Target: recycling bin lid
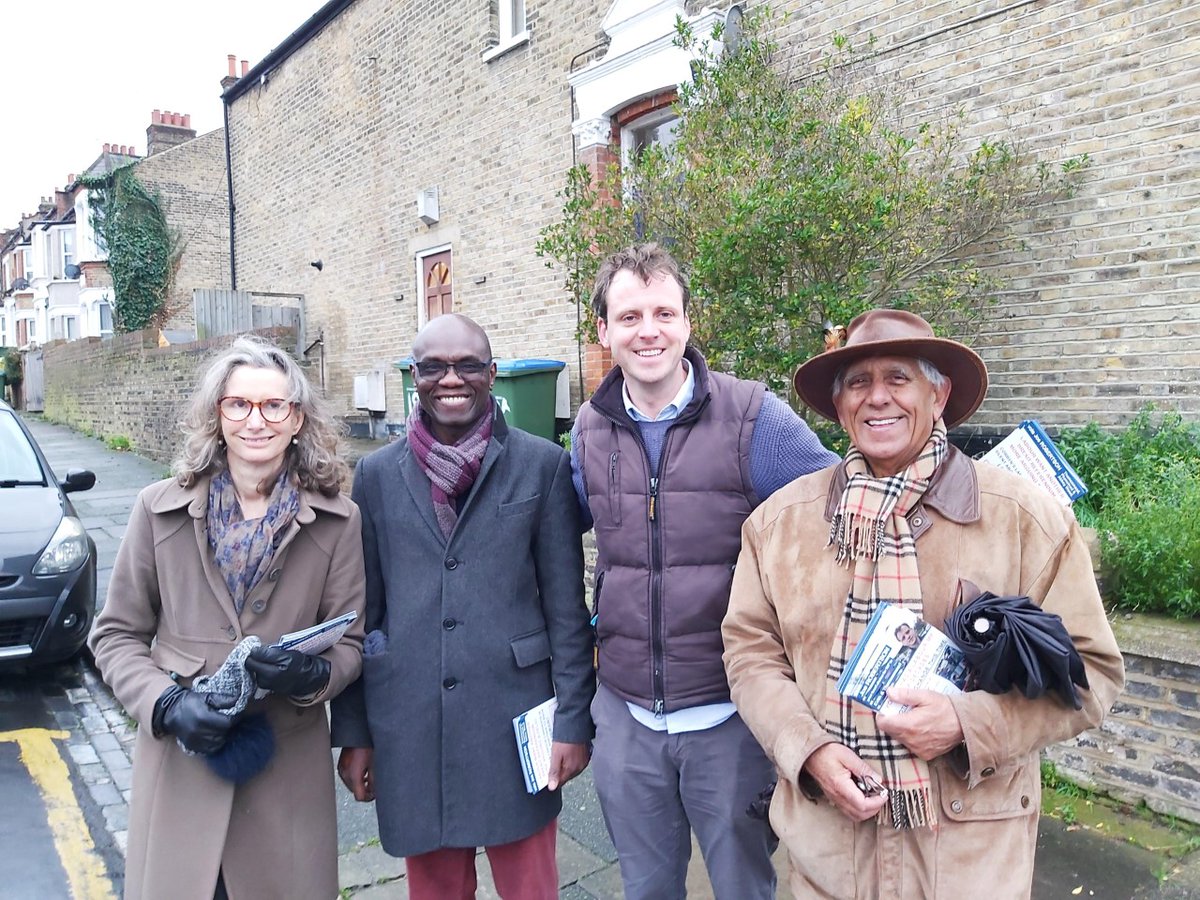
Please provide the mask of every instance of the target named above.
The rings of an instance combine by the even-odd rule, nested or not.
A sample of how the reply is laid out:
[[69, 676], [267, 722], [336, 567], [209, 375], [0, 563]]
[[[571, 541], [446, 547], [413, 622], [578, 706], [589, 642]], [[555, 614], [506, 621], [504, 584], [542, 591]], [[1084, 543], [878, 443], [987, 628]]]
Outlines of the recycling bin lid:
[[560, 360], [532, 358], [522, 358], [518, 359], [495, 359], [498, 377], [508, 377], [521, 375], [534, 374], [540, 372], [560, 371], [565, 367], [566, 363]]

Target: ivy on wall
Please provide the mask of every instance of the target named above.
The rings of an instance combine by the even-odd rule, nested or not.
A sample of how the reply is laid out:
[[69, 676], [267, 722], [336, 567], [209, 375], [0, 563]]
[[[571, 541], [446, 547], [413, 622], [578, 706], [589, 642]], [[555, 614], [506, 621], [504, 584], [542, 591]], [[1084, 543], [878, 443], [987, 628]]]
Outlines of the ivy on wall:
[[161, 328], [172, 311], [167, 304], [182, 255], [183, 243], [178, 232], [169, 226], [162, 210], [158, 194], [149, 192], [135, 175], [133, 166], [126, 166], [109, 174], [81, 179], [88, 192], [97, 244], [107, 252], [108, 264], [114, 287], [114, 324], [117, 331], [130, 332], [153, 326]]

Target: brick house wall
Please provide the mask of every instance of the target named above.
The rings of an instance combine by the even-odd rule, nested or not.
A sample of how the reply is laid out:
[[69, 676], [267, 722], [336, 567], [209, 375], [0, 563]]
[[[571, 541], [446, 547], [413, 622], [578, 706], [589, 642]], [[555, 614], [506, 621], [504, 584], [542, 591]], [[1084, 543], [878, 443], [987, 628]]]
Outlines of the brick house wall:
[[228, 207], [225, 159], [224, 130], [218, 129], [143, 159], [136, 164], [135, 175], [151, 194], [158, 193], [163, 211], [170, 226], [180, 232], [183, 242], [181, 261], [168, 305], [172, 312], [167, 324], [167, 328], [194, 329], [192, 290], [199, 288], [230, 288]]
[[859, 47], [873, 34], [880, 68], [899, 73], [912, 84], [911, 116], [964, 109], [972, 141], [1002, 132], [1006, 127], [1033, 152], [1058, 159], [1086, 153], [1092, 161], [1077, 197], [1038, 208], [1009, 245], [983, 248], [983, 259], [1007, 284], [991, 321], [976, 343], [993, 376], [989, 396], [971, 426], [1005, 430], [1031, 414], [1052, 427], [1087, 422], [1122, 425], [1147, 401], [1173, 407], [1193, 416], [1200, 413], [1200, 259], [1197, 249], [1200, 195], [1200, 5], [1182, 0], [1053, 0], [1020, 3], [949, 0], [842, 0], [838, 3], [787, 1], [792, 18], [780, 35], [798, 72], [815, 65], [839, 33]]
[[[309, 335], [324, 337], [328, 393], [339, 411], [349, 412], [353, 377], [378, 366], [387, 369], [388, 420], [402, 416], [400, 377], [391, 364], [406, 355], [420, 318], [416, 255], [436, 247], [452, 248], [455, 309], [476, 317], [491, 333], [497, 356], [551, 356], [569, 362], [573, 404], [579, 403], [575, 310], [561, 289], [561, 277], [533, 253], [539, 230], [559, 214], [558, 191], [571, 161], [603, 158], [595, 142], [572, 141], [568, 72], [584, 68], [609, 4], [606, 0], [529, 1], [530, 42], [487, 62], [481, 58], [495, 15], [485, 0], [443, 0], [414, 17], [403, 0], [357, 0], [230, 105], [238, 288], [305, 295]], [[1119, 426], [1148, 400], [1200, 413], [1200, 306], [1191, 301], [1200, 279], [1195, 233], [1200, 177], [1200, 100], [1193, 72], [1200, 60], [1200, 6], [1175, 0], [1043, 0], [1021, 3], [902, 0], [883, 5], [867, 0], [775, 0], [775, 8], [791, 13], [775, 33], [794, 72], [817, 65], [838, 32], [860, 46], [873, 34], [878, 66], [910, 81], [912, 120], [963, 109], [971, 142], [1007, 134], [1054, 160], [1087, 153], [1092, 161], [1078, 195], [1036, 208], [1011, 242], [979, 248], [980, 258], [1007, 284], [977, 344], [994, 377], [990, 395], [970, 427], [1000, 433], [1031, 414], [1051, 428], [1092, 421]], [[416, 193], [434, 185], [440, 189], [440, 222], [427, 226], [416, 218]], [[594, 353], [587, 364], [590, 383], [607, 362]]]
[[[446, 0], [428, 5], [386, 0], [358, 0], [229, 106], [238, 289], [304, 294], [309, 339], [324, 338], [327, 394], [338, 412], [350, 412], [353, 377], [377, 367], [386, 368], [387, 421], [403, 419], [401, 376], [392, 363], [408, 354], [420, 320], [417, 253], [438, 247], [451, 247], [454, 310], [476, 318], [489, 334], [497, 357], [556, 357], [577, 372], [576, 311], [563, 292], [561, 275], [547, 267], [533, 250], [540, 230], [561, 208], [555, 196], [572, 161], [571, 98], [565, 76], [573, 56], [593, 44], [606, 0], [559, 0], [527, 4], [530, 41], [486, 62], [481, 58], [494, 27], [494, 12], [487, 0]], [[439, 188], [440, 220], [429, 226], [417, 218], [416, 194], [429, 186]]]

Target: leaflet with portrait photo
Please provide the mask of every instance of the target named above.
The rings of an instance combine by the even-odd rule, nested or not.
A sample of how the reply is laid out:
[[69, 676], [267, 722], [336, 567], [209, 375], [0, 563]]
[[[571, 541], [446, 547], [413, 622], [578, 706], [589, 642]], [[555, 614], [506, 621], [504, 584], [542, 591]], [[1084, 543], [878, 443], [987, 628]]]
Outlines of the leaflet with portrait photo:
[[886, 714], [903, 712], [907, 707], [889, 700], [886, 695], [887, 688], [894, 686], [935, 691], [945, 694], [960, 693], [967, 682], [968, 666], [960, 650], [941, 632], [921, 619], [911, 610], [882, 601], [866, 626], [862, 639], [848, 661], [837, 684], [838, 691], [878, 712]]

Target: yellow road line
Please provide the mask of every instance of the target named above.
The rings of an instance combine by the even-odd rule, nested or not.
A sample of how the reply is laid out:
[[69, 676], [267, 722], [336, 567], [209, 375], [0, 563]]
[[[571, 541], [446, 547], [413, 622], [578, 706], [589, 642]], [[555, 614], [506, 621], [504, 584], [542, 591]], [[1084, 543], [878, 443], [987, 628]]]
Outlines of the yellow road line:
[[53, 741], [69, 738], [68, 732], [39, 729], [23, 729], [0, 733], [0, 742], [16, 742], [23, 762], [42, 796], [47, 810], [47, 818], [74, 900], [113, 900], [114, 896], [105, 868], [97, 853], [70, 784], [69, 771]]

